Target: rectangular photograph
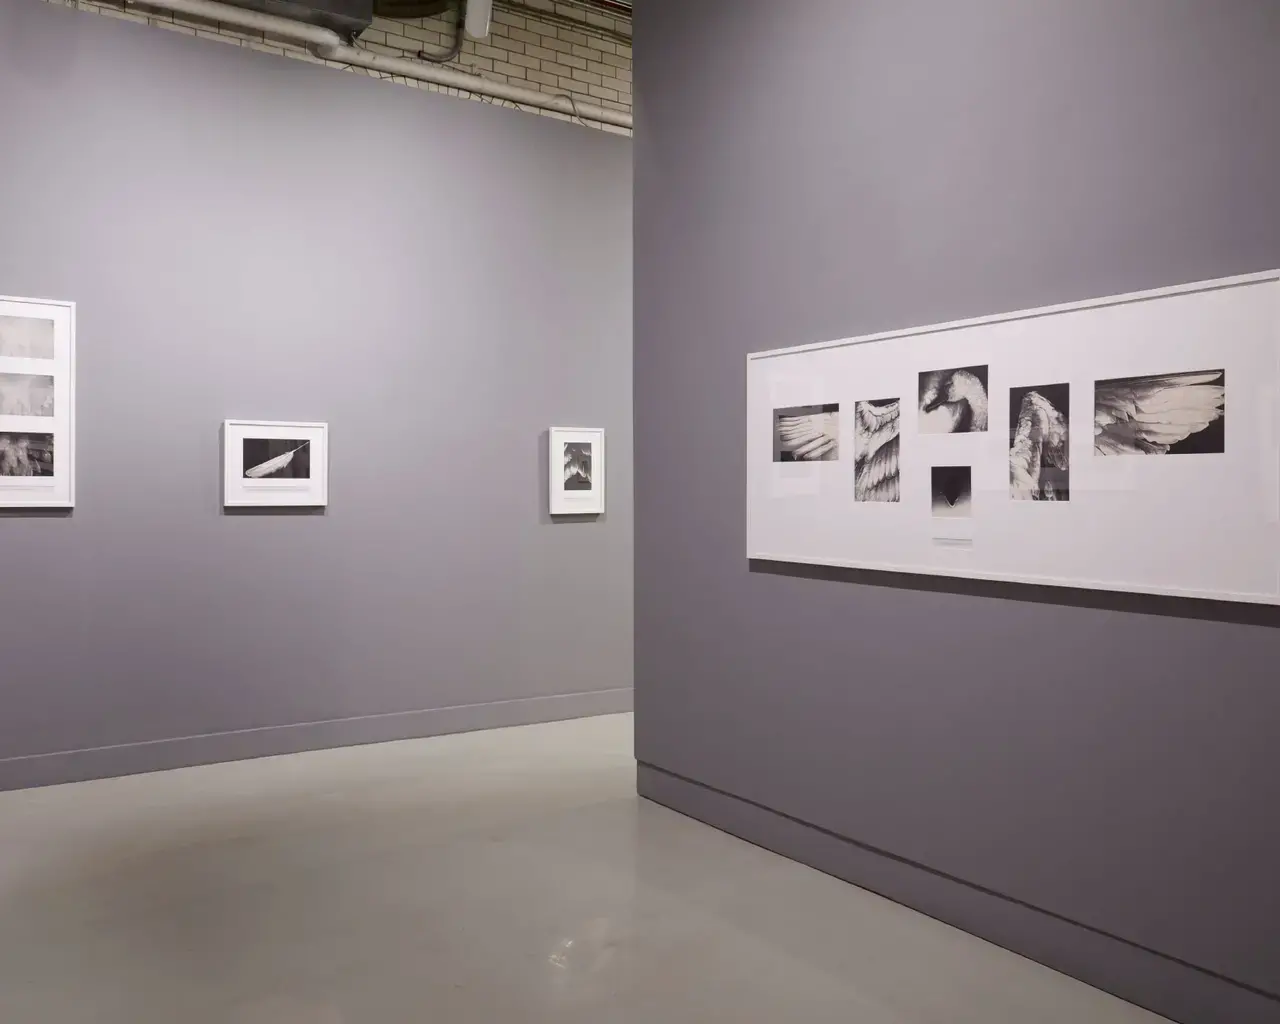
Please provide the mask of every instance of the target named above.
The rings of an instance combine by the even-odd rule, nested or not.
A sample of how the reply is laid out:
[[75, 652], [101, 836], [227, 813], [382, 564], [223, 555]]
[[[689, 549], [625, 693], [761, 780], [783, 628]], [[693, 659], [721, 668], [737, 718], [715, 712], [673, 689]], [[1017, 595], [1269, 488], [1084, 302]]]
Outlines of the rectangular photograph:
[[0, 373], [0, 415], [53, 417], [54, 413], [54, 377], [50, 375]]
[[933, 466], [931, 472], [932, 516], [943, 518], [959, 518], [972, 516], [972, 472], [970, 466]]
[[1070, 390], [1068, 382], [1055, 384], [1010, 388], [1010, 435], [1009, 460], [1011, 495], [1014, 500], [1069, 501], [1069, 450]]
[[833, 404], [792, 407], [774, 410], [774, 431], [773, 462], [837, 461], [839, 452], [839, 403]]
[[855, 403], [854, 428], [854, 480], [855, 502], [898, 502], [900, 498], [899, 473], [900, 398], [861, 400]]
[[53, 319], [7, 315], [0, 315], [0, 357], [48, 359], [55, 359], [55, 329]]
[[54, 434], [48, 433], [0, 432], [0, 477], [54, 477]]
[[564, 473], [564, 490], [569, 491], [590, 491], [592, 484], [592, 444], [588, 442], [565, 442], [564, 447], [563, 465]]
[[967, 367], [921, 372], [919, 378], [918, 429], [920, 433], [959, 433], [980, 432], [988, 430], [988, 365], [976, 365]]
[[310, 441], [299, 438], [277, 438], [245, 437], [242, 441], [243, 463], [243, 477], [250, 480], [283, 479], [311, 479]]
[[1095, 381], [1094, 453], [1103, 456], [1137, 454], [1222, 454], [1225, 450], [1225, 369], [1216, 369], [1168, 374], [1110, 379]]

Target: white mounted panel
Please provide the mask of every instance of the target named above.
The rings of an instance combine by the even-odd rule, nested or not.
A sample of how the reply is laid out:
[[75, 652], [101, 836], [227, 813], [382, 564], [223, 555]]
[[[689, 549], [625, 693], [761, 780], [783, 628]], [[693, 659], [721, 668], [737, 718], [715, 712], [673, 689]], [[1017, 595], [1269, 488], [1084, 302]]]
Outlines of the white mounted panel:
[[[747, 553], [749, 558], [1262, 603], [1280, 604], [1280, 271], [1276, 271], [748, 355], [748, 444]], [[898, 435], [887, 443], [896, 398]]]
[[71, 508], [74, 504], [75, 453], [75, 303], [0, 296], [0, 508]]

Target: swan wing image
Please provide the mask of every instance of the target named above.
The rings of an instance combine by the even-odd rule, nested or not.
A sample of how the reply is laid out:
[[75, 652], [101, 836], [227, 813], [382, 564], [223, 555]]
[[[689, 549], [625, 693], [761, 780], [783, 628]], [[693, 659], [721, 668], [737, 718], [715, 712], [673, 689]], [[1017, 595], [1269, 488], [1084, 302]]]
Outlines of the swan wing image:
[[1063, 474], [1052, 471], [1066, 471], [1068, 467], [1069, 435], [1067, 415], [1039, 392], [1032, 390], [1023, 396], [1010, 450], [1010, 475], [1012, 498], [1027, 500], [1064, 500], [1068, 495], [1059, 492]]
[[859, 501], [899, 501], [899, 470], [900, 400], [877, 403], [862, 401], [855, 404], [855, 499]]
[[1224, 373], [1220, 370], [1101, 381], [1095, 385], [1094, 452], [1103, 455], [1132, 454], [1167, 454], [1172, 446], [1203, 430], [1223, 416], [1225, 401]]
[[781, 415], [777, 418], [777, 434], [782, 449], [791, 453], [797, 460], [835, 460], [838, 450], [838, 412], [829, 412], [795, 416]]

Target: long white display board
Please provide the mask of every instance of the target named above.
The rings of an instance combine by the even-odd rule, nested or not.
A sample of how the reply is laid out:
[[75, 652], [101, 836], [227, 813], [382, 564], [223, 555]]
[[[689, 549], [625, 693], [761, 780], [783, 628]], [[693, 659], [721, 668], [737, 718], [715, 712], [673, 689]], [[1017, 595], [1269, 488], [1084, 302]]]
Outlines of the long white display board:
[[939, 325], [749, 354], [747, 371], [748, 442], [747, 555], [756, 559], [1280, 604], [1280, 270]]

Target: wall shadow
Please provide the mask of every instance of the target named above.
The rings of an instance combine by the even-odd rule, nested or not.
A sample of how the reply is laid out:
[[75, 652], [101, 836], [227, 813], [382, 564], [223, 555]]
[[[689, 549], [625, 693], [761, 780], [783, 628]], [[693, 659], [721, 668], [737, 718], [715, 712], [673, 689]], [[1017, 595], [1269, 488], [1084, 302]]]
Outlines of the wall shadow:
[[1280, 628], [1280, 607], [1227, 601], [1099, 590], [1085, 588], [974, 579], [963, 577], [943, 576], [749, 559], [749, 572], [886, 588], [961, 595], [1069, 607], [1276, 628]]

